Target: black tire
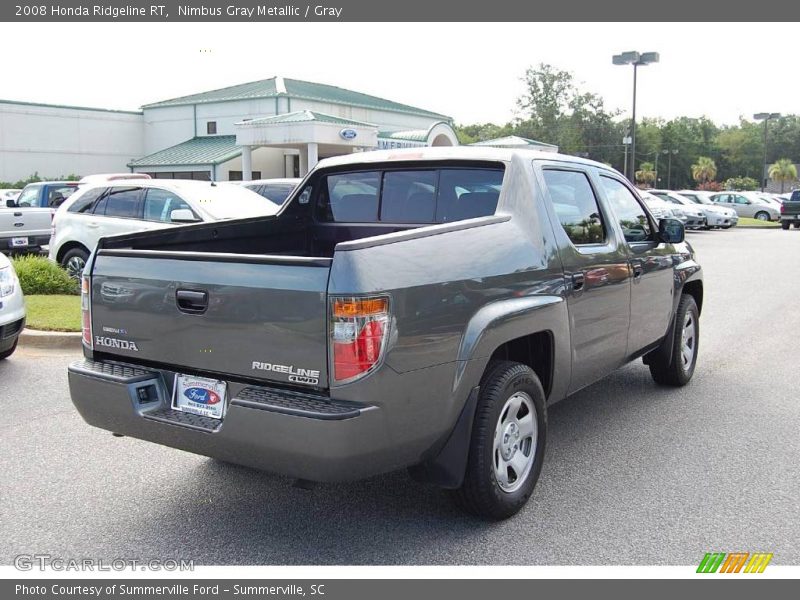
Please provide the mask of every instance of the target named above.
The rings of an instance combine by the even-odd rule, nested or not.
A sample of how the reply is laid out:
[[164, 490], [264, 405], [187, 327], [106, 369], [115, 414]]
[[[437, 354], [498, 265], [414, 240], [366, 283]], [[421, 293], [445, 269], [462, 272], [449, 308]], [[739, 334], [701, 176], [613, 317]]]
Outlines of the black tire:
[[[679, 303], [674, 320], [674, 333], [671, 351], [667, 354], [657, 352], [650, 358], [648, 363], [651, 375], [657, 384], [679, 387], [687, 384], [692, 378], [696, 365], [699, 348], [699, 312], [694, 298], [688, 294], [683, 294]], [[682, 342], [684, 326], [688, 313], [693, 321], [694, 327], [692, 346], [692, 357], [688, 364], [684, 361], [682, 350]]]
[[0, 360], [2, 360], [6, 359], [12, 355], [15, 351], [17, 347], [19, 338], [17, 337], [14, 341], [13, 345], [8, 349], [2, 352], [0, 352]]
[[[482, 380], [473, 426], [465, 477], [461, 487], [450, 493], [458, 506], [467, 512], [487, 520], [501, 520], [513, 516], [526, 504], [532, 493], [540, 474], [545, 450], [547, 425], [545, 397], [541, 383], [533, 370], [524, 364], [508, 361], [494, 361], [489, 364]], [[533, 456], [533, 463], [527, 469], [522, 480], [510, 482], [518, 487], [512, 491], [503, 490], [495, 474], [495, 431], [504, 411], [507, 402], [518, 392], [525, 394], [531, 401], [536, 413], [535, 448], [533, 440], [529, 441], [528, 456]]]
[[795, 229], [800, 229], [800, 223], [794, 223], [793, 225]]
[[760, 212], [755, 213], [754, 218], [757, 220], [770, 221], [770, 217], [769, 213], [762, 211], [758, 211]]
[[69, 274], [74, 279], [79, 280], [82, 272], [82, 267], [78, 271], [78, 266], [81, 262], [84, 266], [89, 257], [89, 252], [85, 249], [81, 247], [75, 247], [66, 252], [61, 261], [61, 265]]
[[[790, 222], [786, 221], [782, 221], [781, 224], [782, 229], [785, 230], [789, 230], [790, 228]], [[796, 225], [795, 223], [795, 227], [798, 227], [797, 223]]]

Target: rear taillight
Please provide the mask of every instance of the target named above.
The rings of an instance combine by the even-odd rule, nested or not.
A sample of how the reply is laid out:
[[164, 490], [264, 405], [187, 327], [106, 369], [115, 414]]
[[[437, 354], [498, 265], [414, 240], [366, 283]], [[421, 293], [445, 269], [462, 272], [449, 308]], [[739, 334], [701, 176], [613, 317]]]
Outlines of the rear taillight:
[[378, 366], [386, 348], [389, 330], [389, 301], [387, 297], [332, 297], [331, 302], [331, 321], [330, 340], [334, 383], [344, 383], [353, 381], [368, 374]]
[[90, 297], [91, 289], [90, 280], [88, 276], [82, 276], [81, 281], [81, 302], [82, 324], [82, 340], [84, 345], [90, 349], [93, 349], [93, 343], [91, 319]]
[[785, 207], [783, 203], [781, 203], [780, 208], [780, 213], [783, 214], [785, 210]]

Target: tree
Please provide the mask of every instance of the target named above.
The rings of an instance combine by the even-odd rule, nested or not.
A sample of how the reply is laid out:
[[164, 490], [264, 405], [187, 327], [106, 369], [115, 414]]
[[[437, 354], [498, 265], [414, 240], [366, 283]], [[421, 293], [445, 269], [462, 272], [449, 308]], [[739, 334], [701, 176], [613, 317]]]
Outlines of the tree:
[[709, 157], [703, 156], [699, 156], [696, 163], [691, 166], [692, 177], [698, 184], [702, 185], [715, 179], [717, 172], [717, 168], [714, 160]]
[[651, 187], [656, 177], [655, 169], [653, 163], [645, 162], [640, 165], [640, 169], [635, 172], [635, 178], [638, 183], [646, 186]]
[[780, 182], [781, 186], [781, 193], [784, 193], [785, 183], [787, 182], [796, 180], [798, 176], [797, 168], [790, 159], [782, 158], [777, 161], [768, 168], [768, 175], [771, 180]]

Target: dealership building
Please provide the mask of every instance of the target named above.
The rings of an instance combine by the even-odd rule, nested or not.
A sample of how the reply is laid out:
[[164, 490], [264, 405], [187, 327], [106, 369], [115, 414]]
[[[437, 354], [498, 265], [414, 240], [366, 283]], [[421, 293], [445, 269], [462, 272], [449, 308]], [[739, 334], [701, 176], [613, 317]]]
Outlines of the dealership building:
[[302, 176], [322, 158], [373, 149], [458, 145], [452, 118], [438, 113], [338, 87], [280, 77], [272, 78], [147, 104], [138, 111], [123, 111], [0, 100], [0, 181], [15, 181], [36, 174], [45, 177], [128, 171], [147, 173], [156, 178], [185, 178], [217, 181]]

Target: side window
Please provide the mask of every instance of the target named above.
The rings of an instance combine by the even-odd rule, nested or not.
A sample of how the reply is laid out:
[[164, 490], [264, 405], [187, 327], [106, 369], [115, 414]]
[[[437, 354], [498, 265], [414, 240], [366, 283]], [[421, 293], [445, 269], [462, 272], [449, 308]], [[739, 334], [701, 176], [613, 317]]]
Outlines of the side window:
[[147, 188], [144, 204], [144, 219], [148, 221], [154, 221], [167, 223], [171, 222], [171, 215], [172, 211], [181, 209], [190, 211], [197, 216], [186, 201], [170, 191], [159, 188]]
[[[95, 210], [95, 214], [104, 214], [105, 216], [123, 218], [139, 218], [138, 205], [142, 189], [137, 187], [120, 187], [110, 189], [107, 195], [103, 197]], [[101, 207], [104, 210], [100, 212]]]
[[380, 220], [385, 222], [404, 223], [430, 223], [434, 221], [436, 210], [436, 171], [392, 171], [384, 173]]
[[744, 205], [749, 204], [748, 200], [743, 196], [739, 195], [735, 195], [735, 203], [740, 205]]
[[17, 200], [17, 206], [21, 208], [24, 207], [31, 207], [36, 206], [39, 196], [41, 187], [37, 186], [38, 187], [27, 188], [21, 193]]
[[94, 188], [87, 190], [77, 198], [73, 204], [68, 208], [68, 212], [73, 213], [89, 213], [93, 212], [95, 204], [105, 191], [107, 188]]
[[545, 169], [543, 173], [550, 197], [560, 222], [570, 240], [576, 245], [604, 243], [605, 238], [605, 231], [599, 207], [593, 190], [586, 175], [582, 172], [550, 169]]
[[378, 215], [378, 201], [381, 178], [380, 172], [358, 172], [329, 175], [324, 179], [321, 190], [318, 207], [318, 218], [323, 221], [332, 222], [376, 222]]
[[601, 175], [601, 181], [607, 197], [618, 219], [627, 242], [639, 242], [651, 239], [652, 235], [652, 230], [650, 222], [645, 211], [631, 190], [617, 180]]

